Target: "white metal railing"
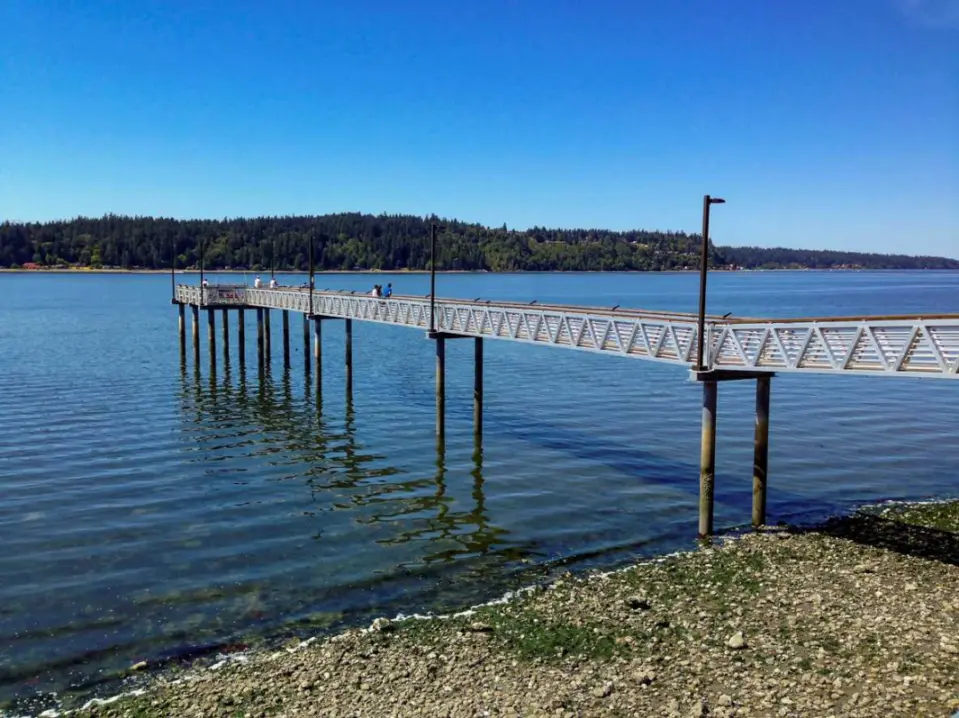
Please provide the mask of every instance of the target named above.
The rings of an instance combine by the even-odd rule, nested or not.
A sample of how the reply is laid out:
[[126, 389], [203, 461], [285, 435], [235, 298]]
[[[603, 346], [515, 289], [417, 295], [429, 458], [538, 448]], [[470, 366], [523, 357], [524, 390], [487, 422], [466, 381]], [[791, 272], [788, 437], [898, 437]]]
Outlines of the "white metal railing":
[[[728, 321], [710, 317], [706, 324], [707, 368], [727, 371], [867, 374], [959, 378], [959, 314], [930, 318], [903, 318]], [[697, 326], [695, 315], [631, 310], [618, 311], [566, 306], [539, 306], [514, 303], [436, 299], [435, 331], [460, 336], [486, 337], [533, 344], [549, 345], [691, 366], [695, 366]], [[387, 299], [345, 292], [313, 291], [313, 315], [430, 329], [430, 298], [399, 296]], [[238, 286], [208, 287], [202, 304], [198, 286], [178, 285], [177, 301], [206, 306], [245, 306], [310, 312], [310, 296], [305, 288], [260, 289]]]
[[203, 306], [228, 306], [245, 305], [246, 301], [245, 291], [246, 287], [242, 285], [212, 285], [204, 288], [188, 285], [176, 285], [176, 300], [185, 304]]

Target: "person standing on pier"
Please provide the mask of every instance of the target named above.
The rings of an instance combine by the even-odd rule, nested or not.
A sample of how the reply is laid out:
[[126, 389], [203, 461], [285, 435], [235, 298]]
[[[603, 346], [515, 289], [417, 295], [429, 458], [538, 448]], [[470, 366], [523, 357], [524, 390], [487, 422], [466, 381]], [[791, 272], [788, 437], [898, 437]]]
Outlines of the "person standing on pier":
[[262, 283], [260, 278], [259, 275], [256, 275], [254, 281], [254, 288], [260, 288], [262, 287]]

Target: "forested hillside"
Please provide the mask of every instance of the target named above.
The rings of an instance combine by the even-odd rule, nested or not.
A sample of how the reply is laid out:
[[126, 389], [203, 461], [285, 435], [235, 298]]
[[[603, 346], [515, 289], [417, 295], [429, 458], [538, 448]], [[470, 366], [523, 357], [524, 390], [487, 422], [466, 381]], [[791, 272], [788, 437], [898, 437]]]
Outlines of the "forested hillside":
[[[174, 257], [177, 268], [197, 266], [202, 245], [205, 267], [262, 270], [275, 265], [278, 270], [308, 268], [308, 244], [312, 237], [317, 270], [378, 269], [428, 269], [430, 218], [404, 215], [369, 215], [353, 213], [336, 215], [213, 220], [181, 220], [145, 217], [108, 216], [47, 223], [0, 223], [0, 267], [20, 267], [31, 264], [43, 267], [68, 266], [167, 269]], [[520, 232], [434, 218], [439, 223], [437, 269], [507, 271], [662, 270], [698, 267], [699, 235], [678, 232], [532, 228]], [[944, 258], [744, 247], [711, 247], [714, 267], [777, 268], [783, 267], [946, 268], [959, 269], [959, 260]]]

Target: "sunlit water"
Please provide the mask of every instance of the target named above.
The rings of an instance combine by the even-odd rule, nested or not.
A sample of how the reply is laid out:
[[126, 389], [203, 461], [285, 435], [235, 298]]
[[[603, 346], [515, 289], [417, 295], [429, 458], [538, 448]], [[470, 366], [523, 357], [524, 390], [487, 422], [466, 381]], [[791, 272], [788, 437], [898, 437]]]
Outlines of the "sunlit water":
[[[0, 497], [0, 704], [14, 700], [20, 712], [49, 706], [49, 690], [71, 699], [116, 689], [115, 676], [139, 660], [183, 659], [198, 653], [326, 631], [384, 614], [456, 608], [490, 598], [513, 586], [539, 579], [552, 567], [605, 566], [692, 545], [696, 528], [700, 391], [683, 369], [611, 356], [486, 341], [485, 438], [480, 452], [472, 439], [472, 343], [447, 343], [447, 441], [441, 452], [434, 441], [434, 348], [421, 331], [354, 322], [354, 389], [352, 402], [345, 396], [342, 323], [325, 323], [322, 403], [304, 366], [302, 319], [291, 317], [292, 369], [283, 370], [279, 312], [273, 312], [272, 366], [261, 382], [256, 370], [254, 317], [247, 312], [247, 362], [239, 365], [233, 316], [229, 364], [225, 363], [217, 323], [217, 372], [211, 372], [203, 316], [200, 368], [180, 361], [169, 276], [1, 275], [0, 280]], [[812, 521], [871, 500], [957, 495], [959, 382], [903, 378], [783, 376], [773, 379], [769, 511], [771, 520]], [[710, 276], [710, 312], [777, 316], [952, 312], [959, 310], [959, 273], [782, 273], [721, 273]], [[445, 296], [503, 298], [695, 311], [698, 278], [693, 274], [441, 275], [437, 292]], [[720, 387], [717, 465], [717, 526], [729, 528], [749, 522], [754, 388], [750, 381]], [[429, 277], [418, 275], [329, 275], [317, 285], [358, 290], [392, 281], [398, 293], [427, 294]]]

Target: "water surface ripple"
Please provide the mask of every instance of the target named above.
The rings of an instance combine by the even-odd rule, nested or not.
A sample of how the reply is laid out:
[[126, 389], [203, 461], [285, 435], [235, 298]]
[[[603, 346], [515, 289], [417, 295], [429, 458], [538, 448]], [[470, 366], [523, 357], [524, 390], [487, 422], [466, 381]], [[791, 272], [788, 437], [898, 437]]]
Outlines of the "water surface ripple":
[[[696, 524], [700, 392], [681, 369], [639, 361], [495, 341], [486, 342], [486, 420], [483, 446], [472, 441], [472, 344], [448, 343], [447, 444], [434, 442], [433, 346], [416, 330], [357, 323], [354, 327], [354, 393], [345, 395], [342, 324], [325, 324], [322, 386], [305, 370], [301, 318], [292, 315], [292, 368], [283, 369], [279, 316], [274, 313], [272, 364], [258, 376], [252, 313], [248, 313], [246, 361], [238, 358], [236, 318], [231, 316], [229, 361], [224, 361], [218, 311], [216, 371], [207, 357], [206, 318], [201, 318], [201, 365], [180, 358], [167, 276], [2, 276], [0, 280], [0, 371], [5, 381], [0, 418], [0, 703], [26, 712], [48, 706], [50, 691], [75, 702], [93, 690], [112, 691], [121, 672], [140, 660], [178, 659], [236, 644], [318, 632], [400, 611], [448, 609], [485, 599], [542, 575], [552, 565], [603, 566], [691, 545]], [[808, 521], [876, 499], [956, 495], [958, 383], [914, 379], [781, 376], [773, 380], [769, 512], [772, 519]], [[720, 273], [710, 279], [710, 311], [783, 316], [956, 311], [959, 273], [796, 273]], [[697, 287], [695, 275], [527, 275], [443, 275], [441, 294], [693, 311]], [[749, 521], [754, 396], [750, 381], [720, 387], [717, 469], [717, 526], [730, 528]], [[332, 276], [320, 283], [352, 290], [391, 280], [400, 293], [427, 293], [428, 277]]]

